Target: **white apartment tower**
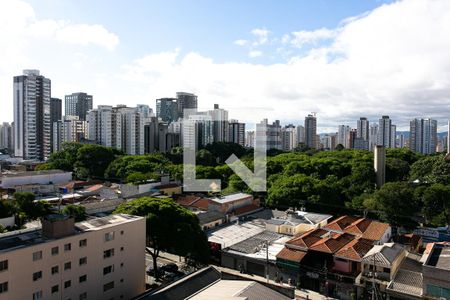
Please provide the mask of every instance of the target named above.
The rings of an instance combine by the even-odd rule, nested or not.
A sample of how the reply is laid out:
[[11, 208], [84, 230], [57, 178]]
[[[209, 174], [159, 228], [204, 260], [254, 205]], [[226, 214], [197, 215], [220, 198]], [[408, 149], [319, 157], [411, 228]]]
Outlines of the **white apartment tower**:
[[53, 139], [52, 137], [53, 145], [53, 152], [60, 151], [63, 143], [68, 142], [79, 142], [83, 139], [88, 138], [88, 125], [87, 121], [79, 120], [79, 116], [64, 116], [62, 120], [53, 123]]
[[104, 146], [112, 147], [125, 152], [131, 155], [144, 154], [144, 118], [141, 113], [135, 108], [130, 108], [123, 105], [118, 105], [117, 107], [107, 106], [100, 106], [96, 109], [91, 110], [88, 114], [89, 126], [89, 138]]
[[50, 111], [51, 85], [51, 81], [40, 74], [38, 70], [24, 70], [23, 75], [14, 77], [14, 84], [13, 88], [14, 92], [14, 150], [15, 156], [25, 159], [36, 160], [44, 160], [49, 157], [51, 148], [50, 141], [51, 136], [50, 127], [51, 112]]
[[437, 121], [432, 119], [415, 119], [410, 121], [410, 150], [416, 152], [424, 154], [432, 154], [436, 152], [437, 142]]

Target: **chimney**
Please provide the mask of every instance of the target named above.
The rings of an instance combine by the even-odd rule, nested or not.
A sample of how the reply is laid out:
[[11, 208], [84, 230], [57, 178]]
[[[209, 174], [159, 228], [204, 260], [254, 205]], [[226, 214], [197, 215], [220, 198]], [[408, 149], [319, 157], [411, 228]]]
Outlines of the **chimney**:
[[75, 233], [74, 218], [66, 215], [54, 214], [49, 215], [45, 216], [41, 219], [42, 227], [42, 233], [44, 238], [50, 239], [54, 239], [63, 237], [71, 235]]

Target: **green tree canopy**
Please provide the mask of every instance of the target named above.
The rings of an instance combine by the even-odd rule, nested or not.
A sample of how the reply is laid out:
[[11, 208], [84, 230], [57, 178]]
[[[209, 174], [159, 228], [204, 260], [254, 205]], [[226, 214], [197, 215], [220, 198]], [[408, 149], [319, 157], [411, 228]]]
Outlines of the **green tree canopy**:
[[422, 198], [423, 204], [423, 213], [426, 218], [428, 223], [432, 224], [434, 226], [444, 226], [450, 224], [450, 186], [446, 186], [442, 184], [434, 184], [426, 189], [423, 194]]
[[69, 204], [64, 207], [62, 211], [62, 214], [70, 216], [74, 218], [76, 222], [78, 222], [86, 220], [87, 215], [86, 214], [85, 207], [81, 205], [77, 205]]
[[175, 203], [172, 199], [166, 198], [154, 198], [144, 197], [133, 201], [121, 204], [113, 213], [123, 213], [142, 216], [146, 216], [146, 223], [147, 245], [153, 249], [150, 252], [153, 258], [154, 268], [156, 272], [157, 266], [156, 262], [160, 251], [166, 251], [183, 256], [188, 256], [202, 263], [207, 262], [208, 258], [208, 246], [205, 234], [200, 227], [198, 219], [195, 214]]

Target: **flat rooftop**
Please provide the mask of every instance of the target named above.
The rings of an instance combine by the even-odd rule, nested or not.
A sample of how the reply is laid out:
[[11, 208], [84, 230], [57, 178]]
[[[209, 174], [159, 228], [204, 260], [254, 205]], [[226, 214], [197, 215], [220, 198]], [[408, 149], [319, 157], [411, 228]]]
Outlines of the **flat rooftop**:
[[433, 248], [425, 265], [442, 269], [449, 270], [450, 270], [450, 244], [435, 244]]
[[0, 177], [20, 177], [29, 176], [48, 175], [58, 174], [69, 173], [73, 173], [71, 172], [60, 170], [55, 169], [53, 170], [31, 171], [24, 171], [3, 173]]
[[207, 232], [208, 242], [216, 243], [221, 245], [222, 249], [226, 248], [238, 243], [265, 231], [265, 225], [263, 222], [256, 220], [240, 223], [233, 223], [224, 227], [221, 227], [215, 230]]
[[211, 198], [210, 200], [221, 204], [235, 201], [240, 200], [246, 198], [252, 197], [252, 195], [244, 193], [234, 193], [236, 194], [232, 194], [219, 197]]
[[[42, 234], [42, 227], [40, 227], [22, 230], [13, 231], [8, 233], [0, 234], [0, 252], [6, 252], [47, 242], [54, 239], [44, 238]], [[75, 223], [75, 235], [98, 230], [142, 219], [144, 217], [122, 214], [118, 214], [116, 215], [111, 215], [104, 217], [91, 219], [86, 221]]]

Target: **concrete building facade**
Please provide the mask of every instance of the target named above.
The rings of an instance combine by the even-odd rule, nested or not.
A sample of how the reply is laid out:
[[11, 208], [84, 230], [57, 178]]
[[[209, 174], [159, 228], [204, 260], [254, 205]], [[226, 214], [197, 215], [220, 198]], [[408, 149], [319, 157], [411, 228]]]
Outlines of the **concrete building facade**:
[[41, 228], [37, 228], [21, 231], [15, 231], [0, 235], [0, 265], [2, 269], [0, 273], [0, 300], [17, 299], [130, 299], [145, 291], [145, 219], [141, 217], [120, 214], [90, 220], [74, 224], [73, 218], [60, 215], [52, 215], [43, 219]]

